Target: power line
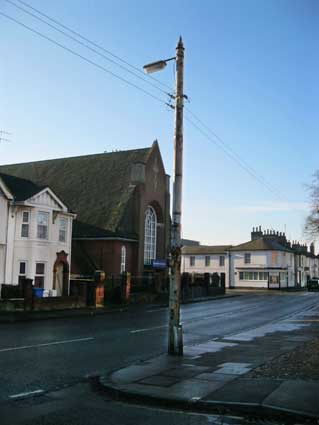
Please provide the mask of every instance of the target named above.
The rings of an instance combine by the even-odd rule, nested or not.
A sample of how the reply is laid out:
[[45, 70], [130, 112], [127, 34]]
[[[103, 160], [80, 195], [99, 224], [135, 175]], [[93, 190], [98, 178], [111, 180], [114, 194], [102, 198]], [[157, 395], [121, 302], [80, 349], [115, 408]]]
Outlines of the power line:
[[210, 133], [217, 139], [217, 141], [227, 149], [232, 156], [236, 158], [236, 162], [238, 163], [238, 161], [242, 163], [244, 167], [250, 170], [250, 172], [258, 177], [258, 179], [262, 180], [264, 185], [267, 185], [273, 192], [277, 192], [278, 196], [285, 198], [287, 202], [288, 200], [281, 191], [274, 186], [269, 183], [262, 175], [258, 174], [258, 173], [251, 165], [236, 152], [225, 142], [212, 130], [195, 114], [187, 107], [185, 107], [186, 111], [191, 115], [192, 115], [195, 120]]
[[[153, 83], [145, 77], [145, 74], [140, 70], [139, 70], [142, 75], [140, 75], [115, 61], [115, 60], [111, 59], [94, 48], [90, 47], [88, 44], [84, 43], [66, 32], [60, 29], [53, 25], [31, 12], [18, 5], [10, 0], [4, 0], [13, 6], [43, 23], [72, 40], [103, 58], [108, 61], [124, 70], [132, 75], [137, 78], [148, 84], [162, 93], [172, 98], [172, 94], [167, 92], [162, 89], [157, 85]], [[79, 33], [77, 36], [83, 38]], [[42, 12], [37, 11], [38, 14]], [[61, 26], [63, 25], [59, 24]]]
[[[74, 30], [57, 20], [42, 12], [38, 9], [21, 0], [16, 0], [16, 1], [34, 11], [40, 15], [53, 22], [73, 34], [92, 45], [118, 60], [136, 71], [141, 74], [145, 77], [145, 75], [143, 71], [137, 67], [131, 64], [127, 61], [110, 51], [106, 49], [102, 46], [96, 43]], [[171, 92], [174, 90], [170, 86], [164, 83], [158, 79], [150, 75], [147, 75], [148, 78], [154, 81], [167, 89]], [[11, 3], [18, 7], [17, 5], [10, 1], [5, 0]]]
[[[261, 184], [278, 197], [284, 197], [276, 188], [271, 185], [261, 176], [242, 158], [234, 151], [214, 132], [197, 116], [192, 112], [189, 108], [185, 107], [188, 113], [203, 127], [217, 139], [219, 143], [212, 139], [197, 125], [193, 121], [186, 117], [189, 122], [209, 140], [221, 149], [230, 158], [237, 163], [240, 167]], [[30, 27], [10, 16], [0, 12], [1, 15], [41, 37], [85, 61], [90, 64], [100, 69], [127, 84], [146, 94], [159, 102], [172, 108], [173, 106], [153, 94], [122, 77], [64, 45]], [[114, 61], [79, 40], [47, 22], [39, 17], [19, 6], [10, 0], [5, 0], [27, 14], [35, 18], [69, 38], [92, 51], [107, 60], [116, 65], [159, 90], [172, 98], [172, 95], [159, 88], [159, 87]], [[51, 21], [56, 23], [82, 39], [102, 50], [144, 75], [142, 71], [121, 58], [107, 50], [54, 19], [45, 14], [21, 0], [15, 0], [35, 11]], [[170, 87], [162, 83], [158, 80], [152, 77], [152, 79], [163, 85], [171, 89]]]
[[282, 197], [267, 183], [260, 177], [247, 167], [231, 153], [225, 149], [222, 145], [218, 143], [213, 139], [199, 126], [196, 123], [186, 116], [185, 119], [187, 121], [195, 128], [209, 141], [214, 144], [218, 147], [231, 159], [238, 164], [239, 167], [241, 168], [253, 178], [261, 184], [269, 191], [279, 199], [282, 200]]
[[146, 90], [138, 86], [125, 78], [118, 75], [101, 65], [84, 56], [70, 48], [60, 43], [38, 31], [32, 28], [10, 16], [0, 11], [0, 15], [1, 15], [15, 23], [21, 26], [44, 39], [61, 48], [75, 56], [79, 57], [86, 62], [107, 73], [111, 75], [121, 81], [125, 83], [151, 97], [155, 100], [165, 105], [170, 106], [167, 102]]

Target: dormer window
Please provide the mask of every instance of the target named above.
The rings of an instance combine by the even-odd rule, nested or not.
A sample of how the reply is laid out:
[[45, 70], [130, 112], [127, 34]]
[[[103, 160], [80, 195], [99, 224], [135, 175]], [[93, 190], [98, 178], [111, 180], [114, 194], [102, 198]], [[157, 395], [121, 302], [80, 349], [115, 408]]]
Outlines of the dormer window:
[[61, 217], [59, 221], [59, 241], [62, 242], [66, 242], [67, 238], [67, 220], [65, 217]]
[[37, 238], [40, 239], [48, 239], [48, 229], [49, 217], [49, 213], [45, 212], [38, 212], [37, 219]]
[[21, 233], [21, 237], [26, 238], [30, 237], [29, 236], [30, 215], [30, 212], [28, 211], [23, 211], [22, 214], [22, 220]]

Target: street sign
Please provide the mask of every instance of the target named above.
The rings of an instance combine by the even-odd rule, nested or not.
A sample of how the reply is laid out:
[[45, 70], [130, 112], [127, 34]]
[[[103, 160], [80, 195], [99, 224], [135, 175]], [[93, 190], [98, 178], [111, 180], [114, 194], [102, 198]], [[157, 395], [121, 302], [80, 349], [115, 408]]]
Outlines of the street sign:
[[162, 270], [167, 268], [168, 267], [167, 260], [155, 259], [156, 260], [152, 260], [152, 266], [154, 269], [158, 269]]

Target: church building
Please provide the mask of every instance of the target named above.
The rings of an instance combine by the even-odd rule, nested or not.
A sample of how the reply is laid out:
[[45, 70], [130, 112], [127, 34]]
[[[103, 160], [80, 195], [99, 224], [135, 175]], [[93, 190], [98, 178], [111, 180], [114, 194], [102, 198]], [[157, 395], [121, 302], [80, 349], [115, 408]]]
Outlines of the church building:
[[152, 271], [153, 260], [166, 260], [168, 255], [170, 227], [170, 205], [169, 176], [166, 175], [157, 140], [150, 147], [139, 149], [41, 161], [19, 164], [1, 166], [0, 171], [17, 177], [31, 180], [37, 185], [50, 187], [77, 216], [73, 224], [71, 274], [76, 277], [91, 276], [97, 270], [102, 270], [109, 274], [117, 274], [127, 271], [137, 276]]

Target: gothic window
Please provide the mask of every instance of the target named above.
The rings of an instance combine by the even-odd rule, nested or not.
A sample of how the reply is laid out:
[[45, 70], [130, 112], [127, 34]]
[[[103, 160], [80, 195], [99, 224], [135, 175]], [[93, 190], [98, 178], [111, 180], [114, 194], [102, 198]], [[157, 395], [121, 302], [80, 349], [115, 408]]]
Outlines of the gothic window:
[[157, 219], [155, 211], [151, 206], [148, 206], [145, 213], [144, 242], [144, 265], [150, 265], [152, 261], [156, 258], [156, 235]]
[[121, 259], [120, 272], [123, 273], [126, 271], [126, 247], [123, 245], [121, 248]]

